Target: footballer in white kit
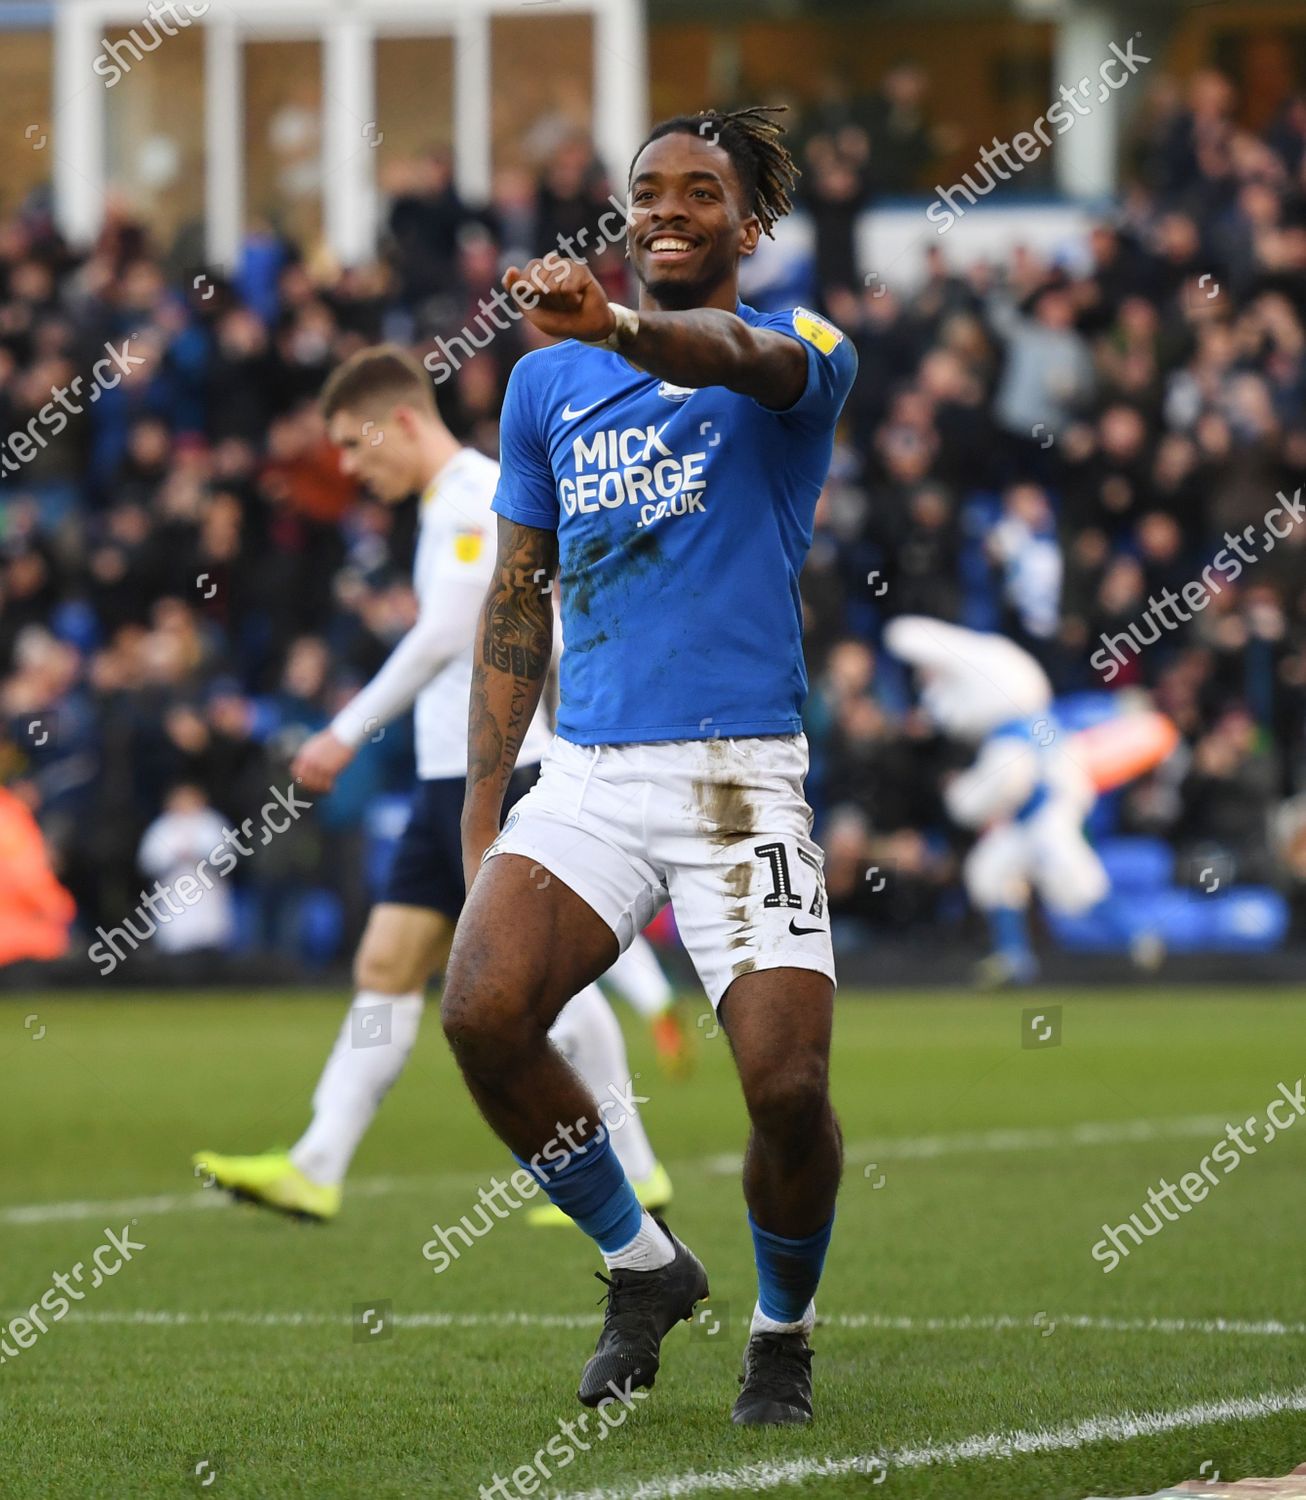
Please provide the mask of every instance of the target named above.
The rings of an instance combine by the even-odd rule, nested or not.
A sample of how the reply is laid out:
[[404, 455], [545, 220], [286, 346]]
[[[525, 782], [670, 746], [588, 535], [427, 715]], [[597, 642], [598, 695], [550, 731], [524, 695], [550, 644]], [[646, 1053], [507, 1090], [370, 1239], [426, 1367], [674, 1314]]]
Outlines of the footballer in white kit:
[[[473, 642], [480, 606], [494, 568], [492, 501], [501, 473], [493, 460], [457, 443], [438, 416], [430, 380], [412, 357], [390, 345], [354, 354], [328, 381], [321, 402], [344, 467], [383, 501], [396, 504], [420, 487], [421, 512], [413, 575], [420, 616], [373, 679], [295, 756], [294, 775], [311, 792], [326, 793], [360, 747], [411, 706], [414, 710], [418, 782], [381, 899], [373, 909], [355, 960], [356, 995], [314, 1093], [312, 1122], [290, 1151], [241, 1156], [196, 1153], [195, 1170], [205, 1181], [282, 1212], [323, 1220], [338, 1213], [348, 1165], [388, 1089], [399, 1076], [415, 1043], [428, 981], [443, 968], [465, 896], [460, 831], [467, 763], [467, 719]], [[596, 1092], [627, 1086], [630, 1076], [620, 1027], [601, 991], [591, 983], [564, 1007], [551, 1032], [555, 1045]], [[612, 1134], [613, 1146], [644, 1199], [662, 1210], [672, 1191], [632, 1105]], [[609, 971], [617, 988], [648, 1015], [667, 1006], [671, 990], [646, 944]], [[526, 725], [505, 811], [531, 787], [552, 734], [542, 709]], [[550, 1205], [531, 1211], [536, 1222], [569, 1222]]]

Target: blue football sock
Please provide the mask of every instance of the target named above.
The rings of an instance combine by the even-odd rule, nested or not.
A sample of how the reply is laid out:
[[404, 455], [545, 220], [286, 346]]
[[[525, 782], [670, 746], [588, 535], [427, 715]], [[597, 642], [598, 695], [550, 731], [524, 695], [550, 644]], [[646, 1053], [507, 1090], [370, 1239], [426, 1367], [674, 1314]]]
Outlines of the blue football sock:
[[753, 1238], [759, 1286], [758, 1303], [763, 1314], [777, 1323], [799, 1323], [816, 1292], [833, 1228], [833, 1218], [821, 1229], [809, 1236], [796, 1239], [786, 1238], [763, 1230], [749, 1214], [749, 1223]]
[[519, 1163], [537, 1179], [552, 1203], [568, 1215], [604, 1252], [614, 1253], [630, 1243], [639, 1231], [643, 1210], [611, 1146], [609, 1133], [605, 1128], [583, 1147], [571, 1152], [559, 1162], [541, 1159], [538, 1166], [518, 1158]]
[[1014, 958], [1023, 958], [1031, 955], [1027, 918], [1025, 911], [1014, 907], [997, 907], [989, 910], [987, 914], [990, 931], [995, 951]]

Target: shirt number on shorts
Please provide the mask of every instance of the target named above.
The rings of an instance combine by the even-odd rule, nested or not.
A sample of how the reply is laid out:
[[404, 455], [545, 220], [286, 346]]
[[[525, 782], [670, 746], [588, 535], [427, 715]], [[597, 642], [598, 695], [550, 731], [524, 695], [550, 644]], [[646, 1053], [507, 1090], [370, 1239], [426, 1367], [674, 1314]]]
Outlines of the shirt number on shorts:
[[[787, 850], [782, 843], [777, 842], [754, 847], [754, 854], [768, 862], [773, 888], [763, 899], [764, 908], [772, 909], [781, 907], [793, 909], [802, 908], [802, 898], [793, 888]], [[800, 847], [797, 852], [800, 860], [811, 868], [816, 875], [815, 892], [808, 914], [819, 918], [823, 915], [825, 897], [823, 873], [817, 856]]]

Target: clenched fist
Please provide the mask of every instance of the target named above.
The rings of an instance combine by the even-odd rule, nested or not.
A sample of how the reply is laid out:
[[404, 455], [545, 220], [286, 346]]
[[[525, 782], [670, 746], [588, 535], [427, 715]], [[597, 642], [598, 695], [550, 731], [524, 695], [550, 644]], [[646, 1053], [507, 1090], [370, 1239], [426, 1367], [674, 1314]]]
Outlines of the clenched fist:
[[585, 264], [565, 259], [551, 250], [545, 257], [531, 260], [524, 268], [509, 267], [503, 278], [503, 287], [523, 310], [528, 319], [543, 332], [555, 338], [571, 338], [586, 342], [601, 342], [613, 332], [616, 320], [604, 291]]

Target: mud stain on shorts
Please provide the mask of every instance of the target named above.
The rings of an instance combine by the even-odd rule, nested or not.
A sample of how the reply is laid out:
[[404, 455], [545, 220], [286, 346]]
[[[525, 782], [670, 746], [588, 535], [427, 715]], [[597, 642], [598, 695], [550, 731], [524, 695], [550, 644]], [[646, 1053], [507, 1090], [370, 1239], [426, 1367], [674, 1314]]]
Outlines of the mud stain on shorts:
[[[728, 902], [725, 915], [732, 931], [728, 944], [730, 951], [753, 947], [754, 940], [749, 915], [749, 899], [752, 893], [756, 862], [747, 843], [757, 835], [757, 809], [753, 799], [756, 789], [740, 782], [723, 778], [698, 780], [694, 784], [693, 791], [704, 834], [715, 847], [721, 850], [736, 848], [740, 859], [723, 872], [722, 887]], [[751, 958], [742, 960], [731, 968], [733, 978], [752, 970], [756, 964]], [[724, 762], [724, 746], [716, 748], [716, 754]]]
[[755, 835], [757, 814], [753, 799], [754, 788], [735, 780], [696, 780], [693, 786], [695, 801], [702, 819], [704, 835], [717, 847], [722, 848]]

